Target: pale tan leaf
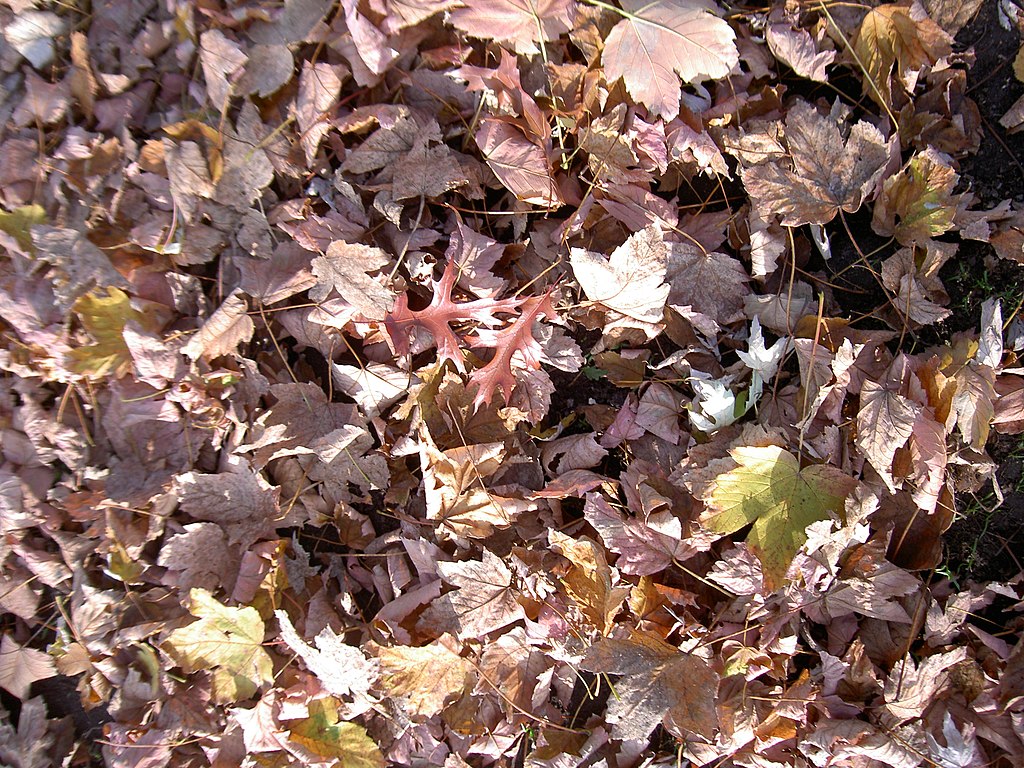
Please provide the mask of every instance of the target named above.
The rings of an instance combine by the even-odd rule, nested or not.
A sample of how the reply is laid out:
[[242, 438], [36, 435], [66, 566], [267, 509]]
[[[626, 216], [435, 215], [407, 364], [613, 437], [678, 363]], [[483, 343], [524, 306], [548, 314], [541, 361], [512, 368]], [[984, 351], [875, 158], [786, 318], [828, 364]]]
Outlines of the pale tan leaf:
[[907, 443], [913, 431], [914, 424], [922, 410], [922, 406], [883, 384], [865, 380], [860, 391], [860, 408], [857, 415], [857, 446], [886, 483], [892, 491], [896, 488], [892, 472], [892, 465], [896, 452]]
[[538, 43], [552, 42], [571, 28], [576, 8], [576, 0], [463, 0], [460, 7], [450, 11], [449, 19], [452, 24], [472, 37], [509, 43], [518, 54], [534, 54], [539, 52]]
[[187, 356], [195, 360], [201, 357], [210, 359], [235, 352], [239, 344], [250, 340], [255, 330], [254, 324], [247, 312], [247, 304], [239, 290], [232, 293], [204, 324], [200, 330], [189, 341], [182, 350]]
[[27, 699], [31, 685], [36, 681], [56, 676], [57, 670], [54, 661], [49, 655], [41, 651], [23, 646], [16, 642], [11, 635], [5, 634], [0, 642], [0, 686], [22, 701]]
[[381, 648], [378, 656], [381, 667], [381, 684], [389, 693], [403, 699], [409, 712], [415, 716], [425, 718], [441, 712], [447, 703], [465, 694], [473, 681], [473, 666], [468, 659], [462, 658], [440, 640], [423, 647], [400, 646]]
[[660, 230], [652, 226], [633, 235], [624, 243], [615, 249], [609, 257], [580, 248], [570, 249], [570, 261], [574, 274], [589, 299], [609, 311], [609, 322], [605, 324], [605, 332], [615, 328], [636, 328], [642, 330], [650, 340], [660, 332], [665, 303], [671, 288], [665, 283], [668, 251]]
[[712, 14], [712, 5], [695, 0], [622, 0], [623, 17], [606, 38], [602, 59], [609, 84], [621, 77], [631, 97], [668, 122], [678, 115], [681, 89], [680, 81], [691, 83], [703, 80], [724, 78], [739, 60], [734, 34], [728, 23]]

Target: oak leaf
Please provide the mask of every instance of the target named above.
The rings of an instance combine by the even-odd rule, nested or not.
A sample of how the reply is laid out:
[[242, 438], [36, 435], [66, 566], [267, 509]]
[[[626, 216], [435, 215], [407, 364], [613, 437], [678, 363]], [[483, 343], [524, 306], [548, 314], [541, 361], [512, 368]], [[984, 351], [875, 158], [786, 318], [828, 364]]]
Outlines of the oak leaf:
[[450, 360], [462, 374], [466, 370], [458, 336], [452, 331], [451, 324], [474, 321], [493, 328], [504, 323], [496, 313], [513, 314], [523, 301], [515, 299], [496, 300], [488, 298], [459, 303], [454, 301], [451, 294], [458, 278], [454, 262], [448, 262], [441, 279], [434, 286], [434, 294], [429, 306], [421, 310], [410, 310], [407, 293], [400, 294], [395, 301], [394, 306], [384, 319], [385, 328], [396, 352], [400, 355], [409, 354], [411, 343], [410, 334], [417, 328], [425, 330], [436, 346], [439, 361]]
[[842, 513], [844, 500], [856, 484], [856, 480], [835, 467], [824, 465], [812, 465], [802, 469], [796, 456], [777, 446], [734, 448], [729, 452], [738, 467], [716, 477], [706, 496], [707, 509], [701, 520], [704, 526], [722, 534], [732, 533], [752, 523], [753, 527], [746, 540], [762, 563], [766, 583], [771, 589], [780, 585], [794, 557], [807, 538], [806, 528], [812, 523]]
[[629, 94], [653, 113], [669, 121], [679, 115], [680, 97], [680, 77], [685, 83], [724, 78], [738, 61], [739, 57], [735, 42], [735, 34], [727, 22], [714, 15], [712, 4], [698, 0], [622, 0], [622, 18], [606, 38], [602, 57], [609, 84], [621, 78]]

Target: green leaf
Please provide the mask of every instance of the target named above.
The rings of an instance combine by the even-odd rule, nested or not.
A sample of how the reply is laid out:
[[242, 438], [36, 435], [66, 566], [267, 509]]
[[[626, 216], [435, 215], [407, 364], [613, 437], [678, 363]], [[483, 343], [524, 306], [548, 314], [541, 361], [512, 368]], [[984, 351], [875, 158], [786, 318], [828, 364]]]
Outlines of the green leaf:
[[362, 726], [352, 723], [338, 721], [337, 706], [332, 698], [313, 700], [308, 706], [309, 717], [292, 725], [289, 738], [292, 743], [301, 747], [323, 762], [327, 760], [338, 760], [341, 768], [383, 768], [384, 761], [378, 747]]
[[735, 448], [730, 452], [738, 467], [717, 477], [706, 500], [707, 510], [700, 521], [707, 527], [722, 534], [732, 533], [751, 523], [753, 527], [746, 540], [751, 549], [761, 560], [766, 586], [772, 589], [780, 585], [795, 555], [806, 540], [806, 526], [843, 510], [844, 500], [856, 483], [855, 479], [832, 466], [812, 465], [801, 470], [797, 457], [777, 446]]
[[251, 697], [263, 683], [273, 681], [273, 661], [262, 645], [266, 628], [256, 609], [249, 607], [233, 608], [222, 605], [205, 590], [196, 588], [190, 591], [190, 612], [200, 620], [173, 631], [163, 643], [164, 650], [188, 673], [204, 670], [212, 670], [213, 698], [217, 703], [228, 703]]

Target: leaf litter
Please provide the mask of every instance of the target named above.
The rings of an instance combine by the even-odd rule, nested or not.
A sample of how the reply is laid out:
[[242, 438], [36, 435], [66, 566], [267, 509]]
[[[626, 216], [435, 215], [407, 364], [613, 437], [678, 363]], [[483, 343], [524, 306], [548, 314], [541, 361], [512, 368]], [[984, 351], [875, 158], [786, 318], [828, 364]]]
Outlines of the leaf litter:
[[[945, 333], [951, 302], [941, 276], [965, 239], [982, 243], [1019, 272], [1021, 215], [1011, 200], [984, 208], [960, 168], [981, 138], [980, 116], [965, 84], [974, 53], [949, 37], [978, 13], [979, 1], [726, 9], [708, 1], [287, 0], [283, 3], [111, 2], [80, 10], [12, 0], [0, 3], [0, 254], [2, 493], [0, 762], [21, 766], [352, 766], [419, 765], [1014, 766], [1024, 761], [1021, 575], [982, 584], [943, 576], [943, 532], [994, 472], [991, 437], [1024, 431], [1020, 309], [991, 298], [973, 332]], [[859, 270], [878, 301], [859, 317], [847, 312], [841, 271]], [[103, 723], [102, 732], [69, 732], [61, 716], [79, 712]], [[42, 694], [54, 678], [75, 686], [70, 707]], [[832, 246], [845, 236], [856, 255], [837, 267]]]

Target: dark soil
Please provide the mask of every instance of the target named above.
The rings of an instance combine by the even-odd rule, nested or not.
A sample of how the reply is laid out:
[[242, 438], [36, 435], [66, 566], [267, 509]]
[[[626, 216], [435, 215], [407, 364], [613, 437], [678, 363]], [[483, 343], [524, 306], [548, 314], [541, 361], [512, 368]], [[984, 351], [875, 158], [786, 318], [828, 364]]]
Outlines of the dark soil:
[[[979, 105], [984, 132], [978, 153], [961, 161], [961, 176], [965, 190], [973, 191], [980, 199], [982, 208], [989, 208], [1006, 199], [1024, 201], [1024, 132], [1008, 136], [997, 121], [1024, 92], [1024, 85], [1015, 78], [1012, 65], [1020, 44], [1018, 33], [1004, 29], [998, 21], [998, 2], [986, 2], [977, 16], [957, 37], [958, 49], [974, 48], [976, 61], [969, 73], [969, 96]], [[1023, 489], [1020, 436], [994, 436], [988, 450], [998, 465], [996, 479], [1005, 497], [1000, 505], [990, 484], [974, 497], [957, 498], [960, 515], [945, 535], [947, 572], [962, 580], [1008, 580], [1023, 571], [1019, 554], [1024, 548], [1024, 495], [1016, 489]], [[940, 274], [951, 298], [952, 316], [930, 330], [939, 338], [948, 338], [951, 333], [978, 329], [982, 302], [1002, 291], [1024, 285], [1024, 266], [998, 259], [990, 245], [978, 242], [963, 242], [956, 258], [946, 265]], [[1012, 312], [1014, 307], [1004, 307], [1004, 313]]]
[[990, 581], [1007, 581], [1023, 571], [1022, 556], [1024, 552], [1024, 491], [1022, 477], [1024, 462], [1021, 436], [999, 435], [990, 444], [990, 453], [999, 466], [995, 477], [1005, 499], [1001, 505], [990, 483], [978, 495], [958, 499], [958, 507], [969, 512], [957, 519], [945, 535], [946, 556], [945, 565], [950, 575], [959, 580]]
[[974, 47], [976, 61], [969, 73], [968, 95], [977, 103], [982, 119], [984, 134], [979, 152], [961, 161], [962, 177], [987, 207], [1009, 198], [1016, 200], [1024, 200], [1024, 132], [1008, 136], [998, 121], [1024, 92], [1024, 83], [1019, 82], [1014, 75], [1012, 65], [1020, 44], [1018, 33], [1003, 28], [998, 21], [998, 3], [988, 0], [974, 20], [957, 35], [958, 48]]

